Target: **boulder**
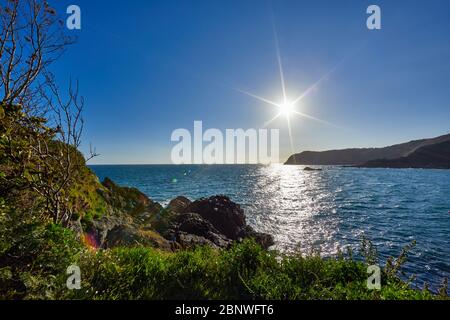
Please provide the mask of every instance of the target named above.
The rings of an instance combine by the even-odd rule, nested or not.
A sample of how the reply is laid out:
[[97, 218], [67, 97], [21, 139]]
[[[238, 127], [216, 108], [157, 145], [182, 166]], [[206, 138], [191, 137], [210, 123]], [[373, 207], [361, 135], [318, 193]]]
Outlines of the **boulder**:
[[106, 214], [99, 218], [84, 222], [84, 226], [80, 223], [76, 231], [80, 236], [88, 235], [95, 242], [97, 247], [104, 247], [107, 235], [111, 230], [117, 226], [122, 225], [129, 225], [133, 224], [133, 219], [129, 215], [125, 214]]
[[203, 237], [183, 232], [178, 232], [176, 233], [176, 237], [175, 239], [177, 244], [179, 244], [180, 249], [192, 249], [198, 246], [209, 246], [214, 248], [218, 248], [214, 243], [207, 239]]
[[251, 226], [246, 226], [246, 227], [242, 232], [240, 235], [243, 238], [250, 238], [254, 239], [256, 243], [257, 243], [262, 247], [266, 249], [274, 245], [274, 240], [272, 235], [255, 231]]
[[179, 196], [172, 200], [171, 200], [166, 209], [174, 213], [182, 213], [192, 202], [187, 198], [183, 196]]
[[[185, 210], [186, 213], [191, 212], [197, 213], [200, 217], [209, 222], [211, 226], [204, 224], [200, 225], [204, 228], [210, 228], [211, 234], [216, 234], [220, 233], [231, 242], [233, 240], [238, 240], [246, 238], [252, 238], [259, 244], [266, 249], [273, 245], [274, 241], [272, 236], [268, 234], [256, 232], [251, 226], [247, 225], [243, 209], [238, 205], [225, 196], [214, 196], [207, 199], [202, 199], [192, 202]], [[192, 221], [187, 218], [186, 224], [186, 228], [191, 226]], [[182, 231], [188, 232], [192, 231], [192, 229], [186, 229]], [[181, 216], [185, 219], [185, 216]]]
[[104, 247], [108, 248], [117, 247], [123, 247], [146, 246], [161, 249], [167, 251], [171, 251], [172, 246], [170, 242], [157, 233], [153, 231], [149, 230], [144, 230], [135, 228], [129, 225], [119, 225], [110, 230], [107, 235]]
[[210, 222], [217, 230], [228, 238], [233, 240], [237, 240], [240, 234], [245, 227], [246, 223], [244, 212], [239, 205], [233, 202], [227, 196], [214, 196], [209, 198], [200, 199], [193, 202], [184, 210], [184, 214], [190, 212], [197, 213], [204, 219]]
[[[232, 241], [228, 239], [222, 234], [208, 221], [202, 218], [199, 214], [195, 213], [184, 213], [176, 216], [172, 223], [171, 229], [169, 233], [173, 239], [175, 241], [179, 242], [180, 235], [185, 239], [187, 235], [192, 235], [203, 238], [202, 239], [198, 239], [194, 238], [191, 242], [195, 242], [196, 240], [200, 240], [200, 242], [204, 242], [204, 239], [208, 240], [216, 246], [220, 248], [228, 248]], [[182, 242], [186, 242], [183, 239]]]

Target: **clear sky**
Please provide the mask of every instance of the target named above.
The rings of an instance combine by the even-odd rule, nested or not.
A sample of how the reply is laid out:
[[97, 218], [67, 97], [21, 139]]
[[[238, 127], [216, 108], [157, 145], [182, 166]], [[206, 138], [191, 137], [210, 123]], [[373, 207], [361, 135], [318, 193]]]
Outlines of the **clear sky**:
[[[280, 101], [282, 94], [272, 20], [276, 28], [287, 93], [292, 100], [300, 95], [320, 79], [320, 83], [297, 105], [297, 110], [333, 124], [326, 124], [297, 116], [291, 117], [294, 151], [331, 149], [349, 147], [383, 146], [420, 138], [437, 136], [450, 131], [450, 0], [396, 1], [363, 0], [329, 1], [287, 1], [239, 0], [154, 1], [58, 0], [56, 7], [62, 14], [70, 3], [80, 5], [82, 12], [82, 31], [72, 31], [80, 38], [52, 68], [63, 85], [70, 77], [79, 79], [81, 92], [86, 99], [84, 150], [92, 142], [100, 155], [91, 163], [170, 163], [170, 153], [174, 143], [170, 141], [172, 130], [179, 128], [193, 129], [193, 120], [202, 120], [205, 128], [259, 128], [278, 113], [276, 108], [235, 90], [245, 90], [274, 101]], [[366, 26], [366, 8], [371, 4], [380, 5], [382, 12], [382, 29], [370, 31]], [[279, 128], [281, 137], [281, 161], [285, 160], [291, 152], [285, 118], [281, 118], [271, 124], [269, 128]]]

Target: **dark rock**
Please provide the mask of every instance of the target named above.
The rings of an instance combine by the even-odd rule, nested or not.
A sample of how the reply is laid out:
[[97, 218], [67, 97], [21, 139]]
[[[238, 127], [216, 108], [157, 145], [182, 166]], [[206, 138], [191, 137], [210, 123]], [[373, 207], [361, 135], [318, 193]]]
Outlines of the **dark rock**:
[[107, 177], [103, 183], [104, 188], [99, 188], [98, 193], [106, 200], [108, 213], [101, 217], [90, 222], [88, 227], [83, 231], [77, 223], [72, 227], [79, 232], [89, 236], [90, 241], [95, 243], [96, 247], [107, 248], [125, 246], [148, 246], [170, 251], [206, 245], [216, 248], [228, 248], [234, 241], [238, 241], [244, 238], [252, 238], [263, 247], [267, 248], [273, 245], [273, 239], [270, 235], [254, 231], [246, 222], [244, 212], [239, 205], [233, 202], [227, 196], [216, 196], [192, 202], [185, 197], [180, 196], [172, 200], [165, 209], [135, 188], [120, 187]]
[[170, 232], [177, 242], [180, 234], [188, 234], [193, 235], [204, 238], [211, 242], [216, 246], [220, 248], [228, 248], [232, 241], [228, 239], [223, 235], [208, 221], [202, 218], [199, 214], [195, 213], [182, 213], [184, 214], [177, 215], [174, 219], [171, 231]]
[[170, 201], [170, 202], [166, 208], [166, 209], [171, 211], [174, 213], [182, 213], [192, 202], [187, 198], [183, 196], [178, 196], [178, 197]]
[[190, 234], [183, 232], [178, 232], [176, 235], [176, 243], [178, 243], [181, 249], [190, 249], [194, 248], [198, 246], [210, 246], [214, 248], [218, 248], [214, 243], [207, 239], [203, 237], [196, 235]]
[[233, 202], [227, 196], [214, 196], [207, 199], [201, 199], [193, 202], [183, 211], [186, 213], [192, 212], [197, 213], [204, 219], [210, 222], [217, 230], [228, 238], [233, 240], [237, 240], [242, 230], [246, 227], [246, 222], [244, 212], [239, 205]]
[[155, 230], [161, 234], [165, 236], [166, 233], [171, 229], [173, 220], [174, 218], [177, 214], [172, 212], [172, 211], [166, 209], [162, 209], [159, 213], [151, 217], [152, 218], [148, 220], [148, 222], [147, 226], [150, 226]]
[[70, 221], [67, 227], [73, 231], [78, 237], [79, 238], [83, 233], [83, 228], [81, 223], [80, 220], [76, 220], [74, 221]]
[[[204, 230], [209, 229], [212, 234], [222, 233], [229, 241], [234, 240], [239, 240], [245, 238], [252, 238], [264, 248], [268, 248], [274, 244], [273, 237], [268, 234], [256, 232], [252, 227], [247, 225], [244, 212], [239, 205], [235, 203], [225, 196], [216, 196], [206, 199], [202, 199], [195, 201], [185, 209], [186, 211], [198, 213], [198, 215], [209, 223], [207, 224], [201, 224], [202, 232], [195, 233], [205, 236]], [[216, 242], [212, 241], [220, 247], [224, 247]], [[189, 232], [193, 230], [188, 229], [183, 231]], [[189, 222], [187, 226], [192, 227]], [[206, 236], [207, 240], [212, 238]]]
[[105, 248], [120, 247], [147, 246], [164, 250], [169, 252], [172, 248], [170, 242], [163, 238], [162, 236], [155, 232], [150, 230], [145, 230], [134, 228], [128, 225], [121, 225], [115, 227], [109, 231], [106, 237]]
[[116, 226], [123, 225], [133, 225], [133, 219], [126, 214], [116, 214], [114, 215], [105, 215], [99, 219], [95, 219], [89, 223], [89, 225], [81, 232], [84, 234], [89, 234], [92, 238], [97, 243], [98, 247], [105, 247], [106, 238], [110, 230], [114, 229]]
[[266, 249], [274, 245], [274, 240], [272, 235], [255, 231], [251, 226], [248, 226], [242, 231], [241, 236], [243, 238], [250, 238], [254, 239], [256, 243], [257, 243], [262, 247]]
[[322, 171], [322, 169], [318, 168], [305, 167], [303, 170], [306, 171]]

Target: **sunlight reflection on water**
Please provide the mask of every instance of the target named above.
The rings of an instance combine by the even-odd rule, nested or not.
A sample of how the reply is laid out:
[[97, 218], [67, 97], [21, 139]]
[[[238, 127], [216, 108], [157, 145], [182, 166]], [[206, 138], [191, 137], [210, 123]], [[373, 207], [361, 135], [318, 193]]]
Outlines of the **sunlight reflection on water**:
[[[249, 211], [255, 212], [250, 217], [249, 221], [259, 229], [275, 235], [277, 244], [276, 248], [282, 250], [295, 250], [306, 253], [313, 248], [327, 254], [335, 254], [338, 248], [333, 241], [333, 235], [337, 232], [339, 219], [333, 212], [334, 207], [332, 200], [333, 194], [319, 172], [308, 172], [297, 166], [286, 166], [276, 165], [261, 167], [256, 186], [252, 198], [256, 200], [254, 204], [249, 206]], [[276, 211], [276, 215], [270, 214]]]

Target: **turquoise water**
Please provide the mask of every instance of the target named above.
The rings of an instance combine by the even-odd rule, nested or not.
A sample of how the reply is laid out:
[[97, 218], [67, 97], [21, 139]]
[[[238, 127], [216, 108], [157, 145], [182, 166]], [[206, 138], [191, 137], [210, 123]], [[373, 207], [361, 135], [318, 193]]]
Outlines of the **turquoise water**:
[[275, 235], [276, 249], [288, 251], [298, 250], [304, 253], [319, 249], [323, 256], [332, 256], [348, 247], [357, 250], [363, 235], [374, 242], [383, 261], [390, 255], [398, 256], [402, 247], [415, 239], [417, 243], [406, 266], [406, 271], [417, 275], [416, 284], [421, 287], [426, 280], [436, 290], [444, 277], [450, 277], [450, 170], [384, 169], [366, 169], [335, 167], [323, 167], [323, 171], [304, 171], [302, 166], [263, 165], [221, 166], [188, 166], [148, 165], [144, 166], [91, 166], [101, 180], [108, 176], [121, 185], [136, 187], [154, 200], [164, 204], [180, 194], [192, 199], [224, 193], [244, 208], [248, 222], [260, 231]]

